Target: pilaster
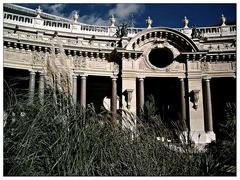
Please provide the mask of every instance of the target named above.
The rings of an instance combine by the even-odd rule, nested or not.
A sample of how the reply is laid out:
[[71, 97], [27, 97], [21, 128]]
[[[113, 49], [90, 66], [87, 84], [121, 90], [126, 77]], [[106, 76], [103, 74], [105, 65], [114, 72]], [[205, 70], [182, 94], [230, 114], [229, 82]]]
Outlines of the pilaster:
[[190, 139], [196, 143], [206, 143], [206, 137], [204, 123], [204, 117], [203, 100], [202, 83], [202, 79], [199, 77], [195, 77], [188, 78], [188, 96], [189, 110], [188, 108], [189, 114], [189, 121]]

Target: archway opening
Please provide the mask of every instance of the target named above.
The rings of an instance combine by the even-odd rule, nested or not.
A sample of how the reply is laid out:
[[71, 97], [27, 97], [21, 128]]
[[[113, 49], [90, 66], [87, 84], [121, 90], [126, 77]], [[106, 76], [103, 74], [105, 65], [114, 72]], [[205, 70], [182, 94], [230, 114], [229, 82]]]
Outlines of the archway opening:
[[166, 48], [156, 48], [152, 50], [151, 51], [149, 54], [149, 60], [151, 64], [159, 68], [163, 68], [169, 65], [173, 62], [173, 54], [170, 49]]
[[[179, 92], [180, 88], [178, 84], [178, 79], [176, 78], [165, 78], [147, 77], [144, 81], [144, 88], [145, 102], [150, 100], [150, 96], [154, 97], [154, 101], [157, 111], [156, 113], [160, 115], [162, 121], [168, 123], [170, 123], [170, 121], [175, 122], [179, 121], [180, 117], [180, 106], [179, 108], [180, 103], [180, 99]], [[158, 86], [155, 85], [158, 84]], [[136, 98], [139, 99], [139, 97]]]
[[210, 82], [211, 82], [211, 92], [212, 102], [213, 122], [213, 129], [216, 135], [216, 139], [218, 140], [222, 140], [226, 137], [221, 136], [224, 134], [220, 131], [225, 124], [229, 124], [229, 122], [226, 122], [233, 119], [228, 119], [228, 117], [225, 113], [232, 113], [236, 114], [236, 112], [232, 111], [235, 109], [229, 109], [227, 105], [232, 104], [236, 105], [237, 94], [236, 93], [236, 79], [234, 78], [212, 78]]
[[[98, 76], [88, 76], [86, 80], [87, 87], [86, 88], [86, 101], [87, 105], [90, 104], [94, 105], [95, 111], [98, 113], [102, 112], [104, 106], [103, 105], [103, 101], [105, 97], [111, 98], [111, 79], [110, 77]], [[81, 80], [82, 79], [78, 78], [78, 83], [77, 92], [80, 92], [78, 93], [77, 94], [77, 98], [80, 102], [80, 94]]]

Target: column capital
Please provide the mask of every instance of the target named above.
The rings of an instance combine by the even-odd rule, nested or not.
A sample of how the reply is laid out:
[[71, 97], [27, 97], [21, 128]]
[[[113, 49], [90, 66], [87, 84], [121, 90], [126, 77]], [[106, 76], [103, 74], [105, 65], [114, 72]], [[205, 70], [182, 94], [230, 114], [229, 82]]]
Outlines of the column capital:
[[81, 76], [82, 81], [83, 80], [87, 80], [86, 79], [87, 76]]
[[37, 73], [33, 70], [32, 69], [29, 73], [31, 74], [29, 75], [35, 75]]
[[203, 77], [203, 80], [206, 81], [210, 81], [211, 77], [205, 76], [207, 77]]
[[72, 76], [74, 79], [77, 78], [78, 75], [76, 74], [72, 74]]
[[80, 76], [81, 79], [87, 79], [85, 78], [89, 75], [88, 74], [82, 73], [76, 75], [79, 76]]
[[140, 81], [142, 81], [146, 78], [144, 77], [137, 77], [137, 79]]
[[41, 71], [40, 70], [39, 75], [42, 76], [46, 75], [46, 72], [45, 71]]
[[118, 77], [116, 76], [111, 76], [112, 81], [116, 81]]
[[178, 77], [179, 82], [180, 81], [184, 81], [184, 78], [182, 77]]

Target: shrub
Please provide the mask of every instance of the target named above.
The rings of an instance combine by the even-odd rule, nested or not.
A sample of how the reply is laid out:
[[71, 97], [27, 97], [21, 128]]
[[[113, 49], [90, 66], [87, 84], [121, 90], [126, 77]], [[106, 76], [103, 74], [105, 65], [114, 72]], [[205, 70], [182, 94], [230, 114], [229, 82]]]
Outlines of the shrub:
[[[122, 129], [121, 123], [114, 125], [111, 122], [111, 114], [105, 110], [97, 114], [92, 104], [83, 110], [79, 105], [74, 106], [61, 96], [58, 97], [57, 102], [50, 94], [46, 94], [46, 98], [43, 105], [36, 99], [33, 105], [28, 104], [26, 100], [18, 100], [16, 103], [12, 103], [5, 111], [8, 113], [7, 122], [4, 128], [4, 175], [7, 176], [185, 176], [212, 175], [219, 174], [213, 171], [219, 163], [217, 158], [213, 157], [214, 152], [202, 153], [188, 149], [191, 147], [182, 146], [182, 151], [176, 151], [171, 149], [168, 145], [157, 140], [156, 137], [162, 135], [172, 137], [172, 133], [165, 129], [164, 122], [161, 121], [160, 117], [153, 113], [148, 113], [148, 120], [153, 123], [146, 122], [143, 118], [138, 118], [138, 131], [132, 139], [130, 135], [132, 132], [127, 129]], [[121, 116], [119, 116], [117, 121], [121, 122]], [[153, 108], [152, 105], [145, 108]], [[150, 109], [147, 112], [155, 112]]]
[[217, 141], [212, 143], [208, 145], [207, 150], [208, 150], [204, 159], [203, 165], [205, 165], [204, 172], [207, 175], [219, 175], [224, 176], [222, 175], [229, 176], [236, 176], [236, 105], [233, 103], [226, 103], [225, 114], [224, 122], [218, 122], [220, 123], [219, 127], [220, 127]]

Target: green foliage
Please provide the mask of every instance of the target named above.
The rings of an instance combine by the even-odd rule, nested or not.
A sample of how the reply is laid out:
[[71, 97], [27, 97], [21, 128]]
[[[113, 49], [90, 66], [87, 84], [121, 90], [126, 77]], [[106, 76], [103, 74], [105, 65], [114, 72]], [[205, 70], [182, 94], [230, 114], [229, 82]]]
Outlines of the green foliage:
[[[45, 101], [43, 105], [35, 98], [35, 102], [32, 106], [26, 101], [20, 100], [5, 107], [10, 107], [4, 110], [8, 113], [7, 122], [4, 128], [4, 175], [7, 176], [185, 176], [210, 175], [214, 173], [211, 169], [216, 169], [217, 163], [210, 153], [199, 153], [192, 151], [188, 151], [188, 147], [182, 147], [184, 152], [172, 151], [166, 144], [162, 143], [155, 138], [158, 136], [173, 137], [172, 133], [165, 129], [165, 125], [155, 111], [153, 102], [146, 105], [147, 115], [142, 116], [147, 117], [147, 121], [142, 118], [138, 118], [138, 130], [133, 139], [129, 134], [129, 130], [125, 129], [123, 130], [121, 124], [113, 125], [111, 121], [111, 114], [105, 110], [97, 115], [92, 104], [83, 110], [79, 105], [74, 106], [60, 95], [57, 100], [49, 94], [45, 94]], [[120, 116], [118, 118], [119, 123], [123, 120]]]
[[226, 104], [225, 113], [225, 118], [224, 122], [220, 122], [220, 127], [217, 141], [210, 144], [209, 145], [207, 149], [208, 150], [204, 159], [203, 165], [204, 163], [205, 167], [205, 174], [208, 175], [208, 174], [218, 176], [216, 175], [236, 176], [236, 105], [232, 103], [228, 103]]

